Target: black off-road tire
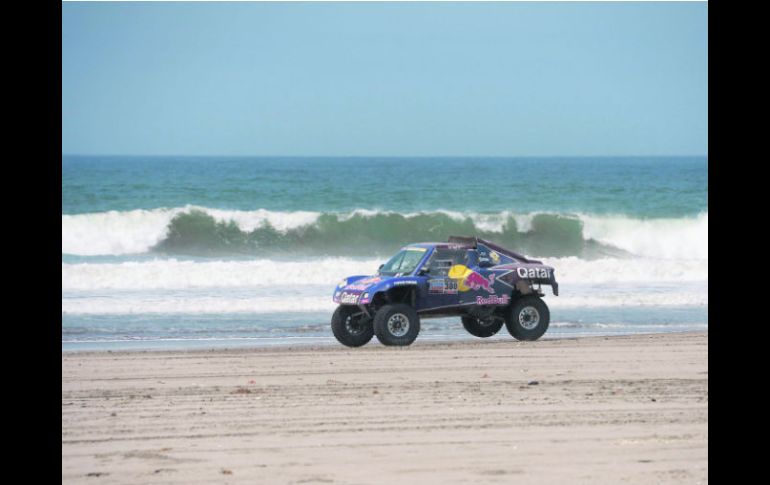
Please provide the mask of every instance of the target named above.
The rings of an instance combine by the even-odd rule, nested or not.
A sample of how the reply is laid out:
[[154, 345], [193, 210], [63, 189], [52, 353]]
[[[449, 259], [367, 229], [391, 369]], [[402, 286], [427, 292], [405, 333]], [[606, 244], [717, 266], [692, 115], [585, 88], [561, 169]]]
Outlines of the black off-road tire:
[[390, 346], [408, 346], [415, 340], [420, 330], [420, 322], [418, 314], [411, 306], [404, 304], [392, 304], [381, 307], [374, 316], [374, 332], [378, 339], [383, 345]]
[[550, 313], [548, 308], [544, 301], [539, 297], [530, 295], [522, 297], [515, 301], [506, 316], [506, 328], [511, 335], [518, 340], [529, 341], [533, 341], [539, 339], [546, 331], [550, 322]]
[[334, 336], [342, 344], [349, 347], [359, 347], [364, 345], [372, 339], [374, 332], [372, 319], [367, 316], [356, 306], [351, 305], [339, 305], [333, 314], [331, 321], [331, 325]]
[[464, 316], [461, 318], [464, 329], [474, 336], [484, 338], [493, 336], [501, 329], [504, 323], [503, 319], [493, 315], [489, 320], [482, 320], [469, 316]]

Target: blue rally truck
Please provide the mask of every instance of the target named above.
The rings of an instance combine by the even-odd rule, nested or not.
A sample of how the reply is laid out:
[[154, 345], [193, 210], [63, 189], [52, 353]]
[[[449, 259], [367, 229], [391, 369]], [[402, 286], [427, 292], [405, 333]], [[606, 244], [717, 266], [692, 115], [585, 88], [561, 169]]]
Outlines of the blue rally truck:
[[358, 347], [368, 343], [375, 334], [382, 344], [392, 346], [410, 345], [419, 334], [421, 318], [460, 316], [465, 329], [476, 337], [488, 337], [496, 334], [504, 324], [511, 335], [518, 340], [537, 340], [546, 332], [550, 319], [549, 309], [543, 300], [542, 285], [550, 285], [555, 296], [559, 294], [553, 268], [480, 238], [451, 236], [447, 243], [416, 243], [405, 246], [380, 267], [376, 275], [349, 276], [341, 281], [334, 290], [333, 301], [339, 304], [332, 317], [332, 331], [339, 342], [350, 347]]

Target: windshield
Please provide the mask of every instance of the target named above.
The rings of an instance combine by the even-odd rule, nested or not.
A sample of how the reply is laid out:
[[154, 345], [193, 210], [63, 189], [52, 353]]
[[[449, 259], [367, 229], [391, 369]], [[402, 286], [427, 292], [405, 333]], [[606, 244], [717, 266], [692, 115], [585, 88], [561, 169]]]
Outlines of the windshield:
[[426, 251], [426, 248], [413, 247], [415, 248], [404, 248], [395, 255], [380, 269], [379, 274], [384, 275], [408, 274], [414, 271], [414, 270], [423, 257]]

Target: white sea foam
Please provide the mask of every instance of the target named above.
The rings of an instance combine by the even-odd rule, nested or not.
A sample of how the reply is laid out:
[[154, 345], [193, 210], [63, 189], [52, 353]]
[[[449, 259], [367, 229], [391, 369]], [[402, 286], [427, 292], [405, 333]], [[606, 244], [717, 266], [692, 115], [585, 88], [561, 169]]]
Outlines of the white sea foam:
[[180, 209], [155, 209], [153, 210], [111, 211], [107, 212], [75, 215], [62, 215], [62, 253], [78, 255], [119, 255], [145, 252], [163, 239], [166, 235], [169, 222]]
[[164, 208], [148, 210], [114, 211], [72, 215], [62, 215], [62, 253], [87, 256], [96, 255], [120, 255], [144, 253], [164, 239], [167, 235], [169, 222], [178, 214], [195, 210], [204, 211], [219, 221], [234, 221], [243, 231], [252, 231], [266, 221], [280, 231], [311, 224], [316, 221], [320, 213], [307, 211], [282, 212], [261, 209], [252, 211], [222, 210], [189, 205], [181, 208]]
[[654, 219], [646, 220], [631, 219], [619, 216], [613, 217], [581, 215], [580, 218], [584, 225], [583, 230], [584, 239], [592, 239], [625, 250], [633, 254], [666, 258], [708, 259], [708, 212], [689, 218]]
[[572, 296], [546, 297], [547, 305], [553, 309], [580, 308], [613, 307], [659, 307], [682, 306], [708, 306], [708, 292], [667, 291], [669, 292], [626, 292], [614, 293], [608, 292], [589, 295]]
[[[69, 297], [62, 300], [62, 312], [69, 314], [171, 314], [290, 313], [332, 312], [337, 305], [333, 302], [330, 294], [322, 295], [255, 296], [235, 298], [223, 297], [219, 295], [201, 296], [165, 295], [147, 294], [126, 296], [116, 295], [110, 297], [100, 296]], [[553, 309], [609, 307], [656, 307], [679, 306], [708, 306], [708, 294], [684, 292], [663, 293], [601, 294], [590, 296], [546, 297], [547, 304]]]
[[631, 259], [608, 258], [593, 260], [585, 260], [575, 257], [563, 258], [542, 258], [543, 263], [555, 267], [555, 273], [559, 282], [570, 283], [587, 283], [654, 282], [677, 282], [708, 281], [708, 260], [690, 259], [635, 258]]
[[333, 311], [336, 306], [332, 301], [331, 296], [328, 294], [323, 296], [290, 296], [280, 297], [272, 296], [244, 298], [223, 298], [219, 296], [200, 297], [168, 296], [141, 296], [107, 298], [103, 297], [68, 298], [62, 300], [62, 313], [83, 315], [94, 314], [102, 315], [123, 314], [226, 314], [249, 313], [257, 314], [270, 313], [287, 313], [328, 312]]
[[74, 290], [123, 289], [169, 289], [243, 287], [267, 287], [279, 285], [328, 285], [330, 290], [344, 277], [359, 274], [374, 274], [383, 260], [359, 260], [347, 258], [324, 258], [310, 261], [279, 261], [264, 259], [241, 261], [222, 261], [204, 262], [180, 261], [173, 259], [142, 262], [62, 264], [62, 287], [63, 291]]
[[[208, 314], [225, 313], [327, 312], [334, 309], [330, 294], [335, 284], [343, 277], [355, 274], [373, 274], [381, 261], [377, 259], [320, 258], [306, 261], [280, 261], [265, 259], [238, 261], [217, 261], [159, 260], [140, 262], [62, 264], [62, 312], [84, 314], [178, 313]], [[607, 259], [588, 261], [570, 257], [545, 259], [545, 263], [555, 267], [561, 296], [555, 297], [545, 288], [548, 305], [554, 308], [703, 306], [708, 306], [708, 261], [691, 260]]]
[[[125, 289], [168, 289], [246, 287], [266, 287], [278, 285], [334, 285], [343, 277], [359, 274], [374, 274], [382, 261], [377, 259], [323, 258], [304, 261], [280, 261], [265, 259], [238, 261], [215, 261], [199, 262], [171, 259], [142, 262], [62, 264], [62, 287], [63, 291], [76, 290]], [[562, 258], [546, 258], [543, 262], [556, 268], [557, 279], [562, 285], [634, 282], [688, 282], [708, 280], [708, 262], [699, 260], [611, 259], [587, 261], [574, 257]]]

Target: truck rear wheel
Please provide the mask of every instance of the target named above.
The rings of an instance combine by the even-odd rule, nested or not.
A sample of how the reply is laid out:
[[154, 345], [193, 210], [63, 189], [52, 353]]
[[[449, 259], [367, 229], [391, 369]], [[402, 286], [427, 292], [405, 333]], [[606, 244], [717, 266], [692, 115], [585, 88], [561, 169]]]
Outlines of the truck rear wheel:
[[509, 333], [515, 338], [519, 340], [532, 341], [539, 339], [546, 331], [549, 325], [550, 319], [550, 313], [548, 308], [543, 300], [536, 296], [524, 296], [516, 301], [507, 315], [506, 322], [506, 327]]
[[502, 318], [495, 316], [491, 316], [485, 319], [480, 319], [469, 316], [463, 316], [461, 320], [464, 328], [473, 336], [484, 338], [492, 336], [496, 334], [501, 329], [504, 322]]
[[390, 346], [408, 346], [415, 340], [420, 330], [420, 323], [418, 314], [411, 306], [404, 304], [393, 304], [384, 306], [377, 311], [374, 318], [374, 332], [380, 342], [385, 345]]
[[341, 343], [349, 347], [359, 347], [364, 345], [370, 341], [374, 333], [372, 319], [369, 317], [356, 306], [352, 305], [339, 305], [333, 314], [331, 322], [332, 331], [336, 339]]

